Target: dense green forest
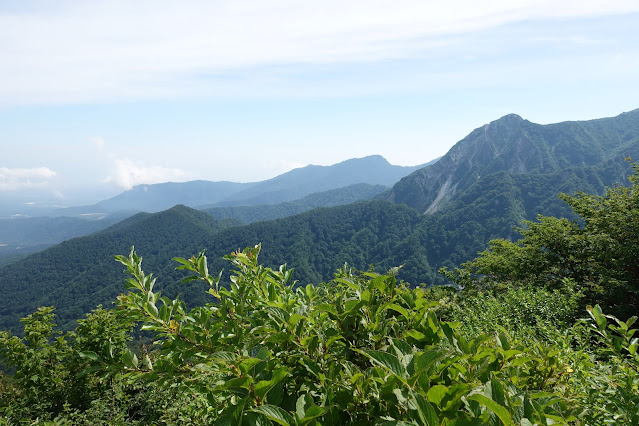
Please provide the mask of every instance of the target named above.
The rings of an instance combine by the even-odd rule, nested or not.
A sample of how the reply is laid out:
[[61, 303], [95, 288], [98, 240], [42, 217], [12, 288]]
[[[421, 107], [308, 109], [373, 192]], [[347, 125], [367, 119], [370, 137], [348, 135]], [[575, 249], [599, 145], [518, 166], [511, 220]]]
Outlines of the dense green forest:
[[[115, 257], [129, 276], [114, 309], [96, 308], [67, 333], [56, 332], [54, 307], [42, 307], [22, 319], [23, 337], [0, 332], [0, 356], [9, 370], [1, 379], [0, 412], [6, 423], [96, 424], [345, 425], [539, 425], [561, 424], [590, 425], [639, 423], [639, 340], [635, 327], [639, 282], [639, 166], [635, 165], [630, 187], [610, 187], [602, 196], [583, 193], [562, 197], [575, 219], [541, 216], [524, 224], [519, 240], [494, 239], [480, 256], [455, 268], [443, 268], [440, 273], [456, 283], [456, 287], [411, 286], [397, 279], [402, 268], [390, 267], [382, 273], [341, 265], [330, 280], [313, 285], [295, 281], [296, 270], [262, 266], [261, 245], [233, 251], [224, 258], [234, 270], [226, 286], [203, 252], [173, 261], [178, 270], [187, 274], [185, 288], [197, 283], [209, 302], [189, 310], [182, 300], [160, 294], [155, 278], [135, 251]], [[381, 203], [371, 204], [378, 219], [394, 205]], [[380, 219], [377, 224], [379, 233], [398, 231]], [[416, 213], [406, 206], [405, 225], [413, 223]], [[186, 219], [193, 212], [182, 207], [176, 212]], [[66, 262], [83, 262], [81, 252]], [[211, 219], [201, 215], [202, 231]], [[140, 226], [147, 217], [129, 219]]]

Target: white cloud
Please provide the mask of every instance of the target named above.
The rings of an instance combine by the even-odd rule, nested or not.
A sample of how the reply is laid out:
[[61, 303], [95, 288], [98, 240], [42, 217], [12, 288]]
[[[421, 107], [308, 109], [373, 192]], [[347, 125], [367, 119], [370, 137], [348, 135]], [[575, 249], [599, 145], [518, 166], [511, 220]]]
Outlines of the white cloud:
[[46, 186], [51, 178], [55, 177], [57, 174], [56, 172], [47, 167], [25, 168], [14, 168], [0, 167], [0, 191], [13, 191]]
[[136, 185], [143, 184], [149, 184], [174, 181], [173, 182], [185, 181], [193, 179], [192, 174], [183, 170], [176, 168], [169, 168], [161, 166], [151, 166], [141, 163], [137, 163], [129, 159], [115, 159], [113, 162], [113, 169], [112, 174], [105, 179], [105, 183], [110, 183], [125, 189], [129, 189]]
[[0, 104], [41, 103], [71, 103], [91, 101], [126, 100], [224, 94], [231, 74], [235, 80], [244, 71], [259, 67], [279, 67], [294, 64], [316, 65], [406, 58], [451, 41], [446, 38], [453, 35], [524, 20], [581, 18], [593, 16], [639, 12], [639, 2], [632, 0], [565, 0], [511, 0], [487, 1], [461, 0], [442, 2], [409, 1], [333, 0], [312, 3], [293, 0], [253, 1], [140, 1], [116, 0], [99, 2], [61, 1], [52, 6], [29, 7], [32, 1], [24, 0], [24, 11], [0, 14], [0, 55], [3, 59], [0, 69]]

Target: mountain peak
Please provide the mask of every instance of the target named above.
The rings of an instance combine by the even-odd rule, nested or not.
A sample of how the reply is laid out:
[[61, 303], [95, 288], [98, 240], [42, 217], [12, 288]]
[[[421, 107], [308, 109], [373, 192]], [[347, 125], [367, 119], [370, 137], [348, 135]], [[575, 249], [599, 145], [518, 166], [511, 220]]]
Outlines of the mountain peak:
[[512, 113], [505, 115], [497, 120], [494, 121], [504, 121], [508, 122], [508, 121], [512, 122], [525, 121], [522, 117], [517, 114], [513, 113]]
[[535, 124], [515, 114], [509, 114], [476, 129], [458, 143], [433, 166], [419, 170], [399, 181], [390, 191], [388, 200], [406, 204], [422, 212], [433, 213], [439, 209], [456, 193], [466, 189], [479, 180], [496, 173], [503, 172], [516, 174], [529, 173], [540, 175], [560, 172], [572, 167], [595, 166], [607, 161], [613, 161], [635, 155], [639, 146], [639, 116], [631, 112], [616, 117], [585, 121], [566, 122], [546, 125]]

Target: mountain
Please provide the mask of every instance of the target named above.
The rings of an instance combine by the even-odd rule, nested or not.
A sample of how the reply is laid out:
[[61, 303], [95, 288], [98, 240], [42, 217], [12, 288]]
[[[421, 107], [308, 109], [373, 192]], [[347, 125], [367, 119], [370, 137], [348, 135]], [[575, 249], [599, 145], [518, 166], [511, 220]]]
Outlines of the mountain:
[[[57, 304], [61, 323], [66, 324], [99, 303], [106, 303], [123, 290], [124, 275], [112, 259], [114, 254], [126, 254], [132, 244], [145, 260], [144, 269], [160, 277], [157, 287], [170, 296], [182, 292], [190, 305], [205, 301], [198, 288], [191, 285], [178, 286], [181, 275], [169, 258], [176, 256], [187, 257], [206, 248], [212, 272], [228, 267], [221, 256], [237, 249], [262, 243], [261, 261], [269, 267], [284, 262], [295, 269], [294, 277], [302, 284], [329, 279], [335, 270], [346, 262], [358, 269], [367, 270], [371, 263], [379, 271], [404, 264], [397, 277], [412, 283], [440, 284], [446, 281], [436, 272], [440, 266], [454, 266], [472, 258], [494, 237], [518, 238], [512, 227], [539, 214], [565, 215], [571, 213], [556, 196], [558, 192], [574, 193], [579, 190], [600, 194], [606, 185], [624, 182], [633, 169], [622, 157], [639, 151], [639, 113], [634, 111], [615, 118], [541, 126], [510, 115], [472, 132], [439, 161], [401, 180], [384, 196], [395, 201], [375, 200], [328, 208], [322, 207], [294, 216], [240, 226], [235, 222], [219, 221], [206, 213], [181, 206], [159, 213], [136, 215], [105, 230], [86, 237], [70, 240], [0, 269], [0, 327], [15, 328], [18, 318], [31, 312], [39, 305]], [[442, 193], [434, 208], [429, 208]]]
[[264, 181], [230, 196], [218, 204], [219, 206], [240, 205], [275, 204], [298, 199], [310, 194], [343, 187], [359, 183], [390, 186], [394, 184], [401, 178], [426, 165], [408, 167], [391, 165], [387, 160], [377, 154], [362, 158], [352, 159], [330, 166], [321, 166], [311, 165], [293, 170], [268, 180]]
[[422, 166], [405, 167], [392, 165], [380, 156], [370, 156], [362, 158], [352, 159], [329, 166], [319, 166], [311, 165], [293, 170], [268, 180], [249, 183], [197, 181], [178, 183], [173, 182], [147, 185], [139, 185], [116, 196], [93, 205], [60, 209], [57, 214], [71, 216], [81, 214], [111, 213], [124, 210], [135, 211], [158, 212], [179, 204], [191, 207], [206, 206], [231, 206], [265, 204], [275, 204], [300, 199], [310, 194], [340, 188], [358, 183], [391, 186], [400, 179]]
[[173, 182], [138, 185], [116, 196], [90, 206], [81, 206], [62, 209], [57, 213], [63, 215], [92, 214], [106, 214], [121, 211], [137, 211], [156, 212], [164, 210], [179, 204], [194, 206], [215, 203], [223, 200], [235, 193], [255, 185], [255, 183], [217, 182], [199, 180], [179, 183]]
[[199, 208], [219, 219], [228, 218], [233, 218], [245, 223], [283, 218], [305, 212], [318, 207], [329, 207], [350, 204], [354, 202], [373, 198], [389, 188], [382, 185], [375, 185], [360, 183], [340, 188], [311, 194], [301, 199], [285, 203], [260, 205]]
[[[116, 196], [93, 205], [63, 208], [46, 212], [50, 217], [14, 217], [0, 218], [0, 267], [28, 254], [35, 252], [70, 238], [86, 235], [105, 228], [140, 211], [158, 212], [179, 204], [210, 210], [217, 218], [236, 217], [245, 222], [278, 218], [306, 211], [319, 206], [334, 206], [373, 197], [382, 190], [380, 184], [388, 187], [417, 168], [390, 165], [382, 156], [371, 156], [358, 159], [352, 159], [330, 166], [310, 166], [294, 170], [267, 181], [250, 183], [195, 181], [180, 183], [173, 182], [149, 185], [139, 185]], [[356, 184], [368, 185], [347, 188]], [[240, 205], [253, 205], [250, 207], [236, 207]], [[252, 188], [257, 188], [257, 192], [250, 192]], [[283, 201], [292, 204], [280, 205]], [[317, 191], [324, 193], [313, 196]]]
[[[545, 125], [536, 124], [511, 114], [476, 129], [452, 148], [449, 152], [433, 165], [419, 170], [401, 179], [386, 196], [387, 200], [408, 205], [422, 212], [431, 213], [440, 209], [457, 193], [466, 189], [483, 177], [503, 170], [511, 174], [532, 174], [536, 175], [560, 173], [577, 168], [599, 166], [605, 167], [606, 161], [619, 164], [627, 156], [639, 158], [639, 109], [615, 117], [586, 121], [576, 121]], [[613, 181], [620, 176], [614, 175], [607, 179]]]

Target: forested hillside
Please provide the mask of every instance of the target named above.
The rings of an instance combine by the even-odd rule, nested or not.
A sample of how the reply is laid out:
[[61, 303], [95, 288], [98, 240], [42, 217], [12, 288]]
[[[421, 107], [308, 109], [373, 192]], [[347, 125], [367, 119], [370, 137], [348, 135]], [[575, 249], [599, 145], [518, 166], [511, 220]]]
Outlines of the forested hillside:
[[239, 224], [231, 220], [217, 220], [208, 214], [182, 206], [178, 206], [157, 214], [140, 213], [109, 228], [90, 236], [72, 239], [0, 269], [0, 297], [12, 303], [3, 303], [0, 311], [3, 327], [14, 327], [20, 317], [40, 306], [53, 305], [58, 307], [60, 320], [63, 325], [95, 307], [97, 302], [107, 304], [120, 292], [121, 270], [111, 261], [115, 253], [125, 253], [134, 245], [141, 251], [148, 253], [147, 264], [157, 270], [170, 269], [170, 259], [177, 255], [187, 256], [210, 240], [221, 229]]
[[219, 219], [226, 218], [233, 218], [245, 223], [277, 219], [291, 216], [311, 210], [318, 207], [329, 207], [348, 204], [358, 201], [370, 199], [383, 192], [388, 187], [381, 185], [374, 185], [363, 183], [359, 183], [341, 188], [311, 194], [301, 199], [285, 203], [247, 206], [209, 207], [198, 207], [198, 209], [205, 211]]

